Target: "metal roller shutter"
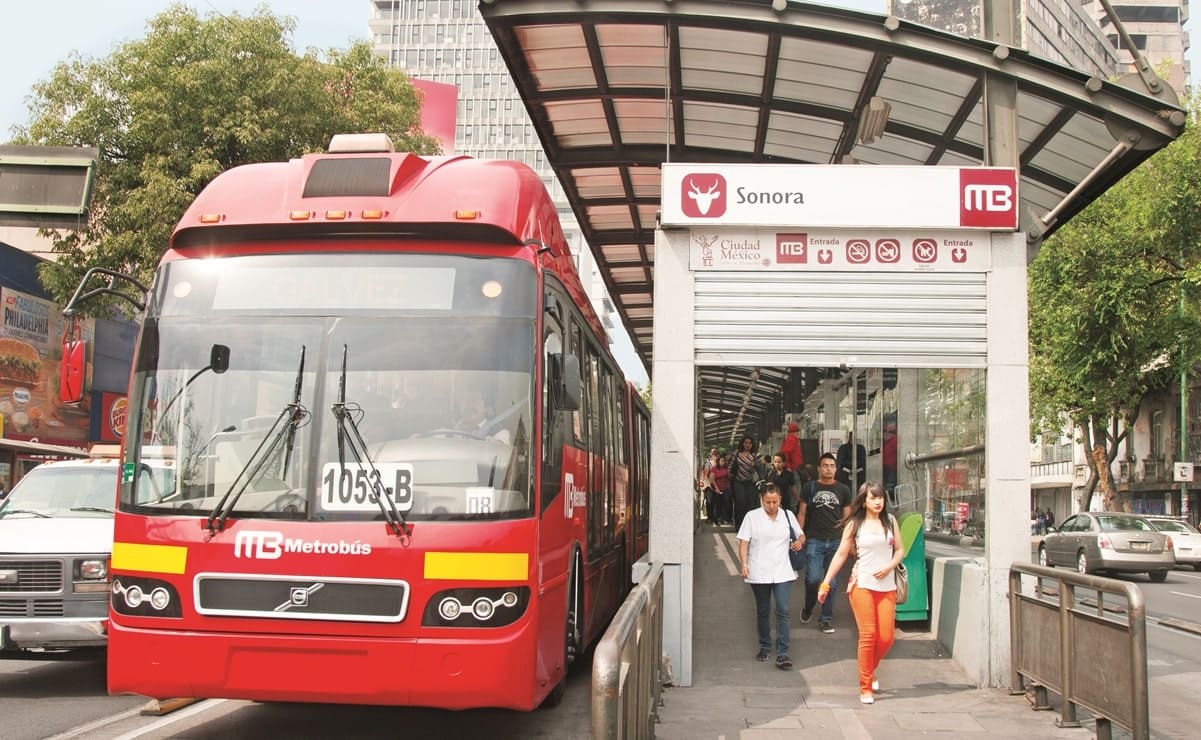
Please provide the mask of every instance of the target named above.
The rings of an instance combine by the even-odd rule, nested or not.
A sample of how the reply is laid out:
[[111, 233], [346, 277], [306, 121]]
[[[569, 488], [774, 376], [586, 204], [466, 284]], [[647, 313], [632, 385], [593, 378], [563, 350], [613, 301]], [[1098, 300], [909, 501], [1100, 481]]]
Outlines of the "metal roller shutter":
[[957, 272], [719, 272], [695, 271], [694, 339], [697, 363], [709, 365], [776, 366], [985, 367], [986, 355], [986, 273]]

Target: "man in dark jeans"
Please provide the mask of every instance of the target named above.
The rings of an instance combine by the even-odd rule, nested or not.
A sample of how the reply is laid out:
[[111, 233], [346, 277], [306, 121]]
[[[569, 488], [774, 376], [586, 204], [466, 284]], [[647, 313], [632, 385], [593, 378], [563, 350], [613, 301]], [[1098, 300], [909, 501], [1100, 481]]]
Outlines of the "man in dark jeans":
[[[836, 480], [837, 462], [834, 455], [826, 453], [819, 458], [818, 479], [803, 486], [798, 516], [806, 536], [806, 589], [805, 602], [800, 616], [803, 623], [810, 622], [817, 600], [819, 587], [838, 549], [842, 534], [839, 523], [849, 515], [851, 501], [850, 488]], [[833, 599], [826, 599], [821, 608], [819, 625], [823, 633], [830, 634], [834, 632], [832, 623]], [[837, 586], [836, 582], [830, 582], [831, 589]]]

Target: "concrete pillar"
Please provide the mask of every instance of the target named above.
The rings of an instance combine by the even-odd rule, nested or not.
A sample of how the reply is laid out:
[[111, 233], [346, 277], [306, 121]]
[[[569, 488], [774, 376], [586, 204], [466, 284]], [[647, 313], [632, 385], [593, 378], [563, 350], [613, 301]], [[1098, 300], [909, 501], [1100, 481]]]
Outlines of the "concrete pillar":
[[904, 464], [908, 453], [918, 454], [918, 429], [919, 417], [917, 376], [920, 371], [913, 369], [899, 369], [897, 381], [898, 418], [897, 437], [897, 486], [904, 486], [898, 495], [898, 503], [904, 503], [911, 497], [917, 501], [917, 511], [930, 511], [927, 501], [928, 495], [928, 484], [916, 471], [912, 471]]
[[1008, 569], [1014, 561], [1030, 561], [1029, 516], [1030, 475], [1029, 456], [1029, 407], [1026, 244], [1023, 232], [992, 234], [992, 271], [988, 274], [986, 412], [986, 484], [985, 509], [986, 521], [985, 560], [987, 575], [988, 610], [982, 655], [988, 655], [987, 677], [980, 677], [990, 686], [1007, 686], [1011, 680], [1008, 591]]
[[664, 563], [664, 650], [671, 658], [675, 685], [692, 686], [693, 525], [694, 519], [692, 482], [696, 471], [696, 384], [693, 337], [694, 281], [688, 264], [689, 235], [687, 231], [656, 231], [654, 303], [656, 307], [653, 338], [651, 463], [650, 476], [651, 494], [649, 560]]

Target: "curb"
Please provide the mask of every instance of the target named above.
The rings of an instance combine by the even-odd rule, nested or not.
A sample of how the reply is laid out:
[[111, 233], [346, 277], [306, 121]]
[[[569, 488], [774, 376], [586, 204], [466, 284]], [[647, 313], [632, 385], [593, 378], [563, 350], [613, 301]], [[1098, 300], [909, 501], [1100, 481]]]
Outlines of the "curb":
[[1166, 618], [1158, 620], [1158, 624], [1163, 626], [1198, 635], [1201, 635], [1201, 624], [1195, 623], [1173, 618]]

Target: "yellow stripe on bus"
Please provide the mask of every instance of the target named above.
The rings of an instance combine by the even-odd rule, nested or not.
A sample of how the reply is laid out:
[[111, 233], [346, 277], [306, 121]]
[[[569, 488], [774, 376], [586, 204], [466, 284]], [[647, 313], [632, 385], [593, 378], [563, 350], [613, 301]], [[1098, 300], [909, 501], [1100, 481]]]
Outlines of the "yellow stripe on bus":
[[156, 545], [114, 542], [111, 557], [112, 569], [167, 574], [183, 574], [186, 568], [187, 548], [182, 546]]
[[497, 581], [525, 581], [528, 577], [528, 553], [476, 553], [454, 552], [427, 552], [425, 556], [424, 577], [430, 580], [474, 580]]

